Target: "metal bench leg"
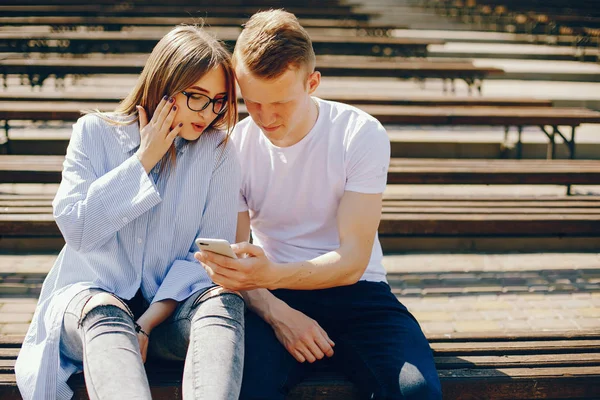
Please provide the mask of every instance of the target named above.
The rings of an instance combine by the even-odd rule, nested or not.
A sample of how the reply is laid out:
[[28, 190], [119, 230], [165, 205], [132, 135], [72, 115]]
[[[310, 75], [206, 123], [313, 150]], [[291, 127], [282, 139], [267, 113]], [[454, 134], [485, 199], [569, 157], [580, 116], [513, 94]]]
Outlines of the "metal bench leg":
[[545, 133], [549, 140], [547, 148], [546, 157], [546, 159], [554, 159], [555, 153], [555, 135], [558, 129], [554, 126], [552, 127], [553, 129], [551, 133], [550, 133], [546, 130], [545, 126], [540, 126], [541, 130]]
[[521, 159], [522, 157], [522, 151], [523, 147], [522, 140], [522, 131], [523, 127], [522, 126], [518, 126], [517, 128], [518, 132], [518, 137], [517, 148], [516, 146], [517, 153], [516, 155], [517, 159]]
[[575, 159], [575, 150], [576, 152], [575, 145], [575, 138], [576, 126], [572, 126], [571, 129], [571, 140], [567, 142], [570, 150], [570, 159]]
[[4, 120], [4, 132], [5, 140], [1, 145], [1, 149], [3, 154], [10, 154], [10, 147], [9, 128], [10, 130], [9, 120]]

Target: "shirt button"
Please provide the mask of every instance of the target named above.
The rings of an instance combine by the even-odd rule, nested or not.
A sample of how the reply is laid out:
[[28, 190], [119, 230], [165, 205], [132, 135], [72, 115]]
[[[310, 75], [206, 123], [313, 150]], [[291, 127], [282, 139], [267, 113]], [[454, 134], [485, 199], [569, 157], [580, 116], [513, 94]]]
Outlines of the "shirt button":
[[143, 242], [141, 238], [138, 238], [137, 241], [138, 244], [142, 244], [142, 242]]
[[126, 223], [128, 222], [128, 218], [127, 217], [123, 217], [122, 220], [125, 224]]

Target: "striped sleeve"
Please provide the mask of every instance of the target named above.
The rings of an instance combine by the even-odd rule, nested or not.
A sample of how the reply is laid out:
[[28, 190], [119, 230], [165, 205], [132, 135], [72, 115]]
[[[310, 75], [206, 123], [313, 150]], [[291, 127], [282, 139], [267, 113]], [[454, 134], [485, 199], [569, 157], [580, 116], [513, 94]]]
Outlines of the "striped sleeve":
[[[211, 177], [207, 194], [207, 198], [203, 212], [202, 224], [197, 235], [199, 237], [226, 239], [232, 244], [235, 239], [237, 220], [237, 205], [241, 176], [239, 161], [234, 147], [229, 141], [222, 152], [220, 146], [215, 152], [215, 167]], [[197, 248], [194, 243], [185, 260], [177, 260], [173, 263], [155, 296], [152, 302], [168, 299], [183, 300], [200, 288], [206, 287], [210, 280], [203, 268], [193, 256]]]
[[75, 124], [63, 167], [62, 180], [53, 203], [54, 217], [67, 243], [77, 251], [89, 251], [102, 245], [113, 235], [126, 225], [159, 203], [161, 198], [152, 179], [147, 175], [138, 158], [134, 155], [128, 158], [120, 165], [102, 176], [98, 176], [94, 170], [92, 157], [102, 157], [105, 151], [104, 136], [108, 134], [105, 122], [94, 116], [84, 116]]

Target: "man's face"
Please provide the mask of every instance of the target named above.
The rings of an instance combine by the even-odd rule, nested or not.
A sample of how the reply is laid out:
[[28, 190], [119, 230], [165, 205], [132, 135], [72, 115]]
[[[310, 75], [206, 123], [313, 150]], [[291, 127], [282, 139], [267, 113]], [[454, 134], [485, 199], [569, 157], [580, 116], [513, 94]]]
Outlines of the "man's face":
[[292, 141], [297, 136], [302, 137], [311, 129], [313, 121], [307, 121], [312, 101], [310, 96], [318, 85], [318, 77], [316, 84], [314, 76], [319, 72], [312, 73], [307, 80], [306, 73], [301, 69], [289, 69], [283, 74], [274, 80], [265, 80], [254, 76], [242, 66], [237, 66], [236, 71], [236, 76], [244, 102], [251, 117], [270, 141], [277, 145]]

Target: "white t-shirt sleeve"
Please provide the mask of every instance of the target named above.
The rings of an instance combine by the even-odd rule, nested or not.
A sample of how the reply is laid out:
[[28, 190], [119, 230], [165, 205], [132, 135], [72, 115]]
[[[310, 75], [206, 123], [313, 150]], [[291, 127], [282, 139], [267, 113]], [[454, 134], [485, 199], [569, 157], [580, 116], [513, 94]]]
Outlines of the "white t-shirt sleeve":
[[386, 131], [381, 124], [376, 121], [368, 121], [361, 126], [348, 142], [346, 164], [347, 176], [345, 190], [350, 191], [370, 194], [383, 193], [385, 189], [387, 181], [387, 176], [390, 160], [390, 141]]
[[238, 212], [244, 212], [249, 210], [249, 208], [247, 204], [246, 198], [243, 192], [243, 188], [241, 188], [239, 192], [238, 201]]

